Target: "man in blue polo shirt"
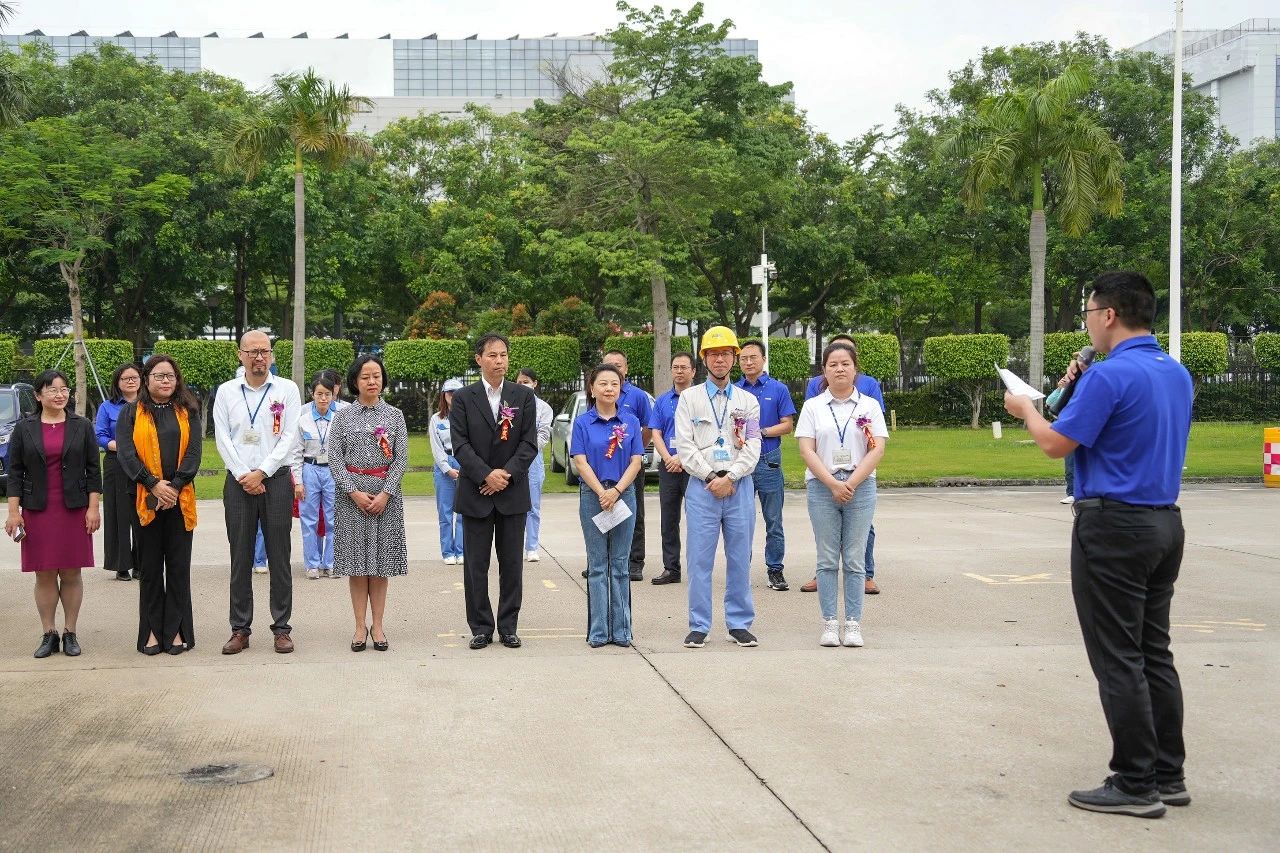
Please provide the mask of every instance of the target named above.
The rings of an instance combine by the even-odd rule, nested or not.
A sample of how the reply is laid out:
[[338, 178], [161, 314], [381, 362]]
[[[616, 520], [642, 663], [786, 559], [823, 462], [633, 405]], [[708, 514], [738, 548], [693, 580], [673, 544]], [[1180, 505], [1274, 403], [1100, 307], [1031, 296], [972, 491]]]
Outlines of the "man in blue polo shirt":
[[[739, 363], [743, 376], [736, 384], [756, 397], [760, 407], [760, 425], [761, 445], [760, 458], [753, 472], [753, 482], [765, 524], [766, 538], [764, 555], [769, 588], [784, 592], [789, 588], [784, 575], [785, 538], [782, 522], [785, 486], [781, 464], [781, 436], [792, 433], [796, 411], [788, 387], [765, 373], [765, 355], [763, 343], [749, 339], [740, 346]], [[754, 535], [754, 514], [751, 534]]]
[[[874, 523], [869, 530], [864, 562], [866, 574], [864, 585], [865, 595], [875, 595], [881, 593], [874, 579], [875, 571], [874, 549], [876, 537]], [[869, 397], [877, 401], [883, 413], [887, 413], [887, 408], [884, 400], [881, 386], [877, 379], [859, 370], [855, 380], [855, 387], [859, 394]], [[810, 379], [806, 387], [805, 400], [810, 399], [825, 391], [824, 378], [821, 374]], [[846, 342], [853, 346], [856, 354], [857, 345], [853, 338], [845, 334], [836, 334], [827, 341], [828, 345], [840, 341]], [[817, 592], [817, 580], [815, 576], [801, 587], [801, 592]]]
[[[635, 416], [643, 427], [650, 422], [652, 411], [651, 397], [642, 389], [626, 381], [628, 373], [628, 360], [625, 354], [615, 349], [604, 354], [603, 363], [612, 365], [620, 371], [623, 377], [622, 392], [617, 404], [619, 410], [628, 412]], [[630, 581], [642, 581], [645, 558], [645, 514], [644, 507], [645, 475], [643, 471], [635, 483], [635, 524], [629, 561]], [[645, 428], [643, 437], [646, 447], [651, 438], [651, 430]]]
[[1097, 789], [1072, 791], [1068, 803], [1083, 809], [1151, 818], [1163, 816], [1166, 806], [1191, 803], [1184, 781], [1183, 698], [1170, 647], [1170, 608], [1183, 551], [1184, 531], [1177, 503], [1192, 413], [1192, 383], [1187, 370], [1161, 349], [1151, 332], [1156, 312], [1155, 290], [1146, 278], [1134, 272], [1109, 272], [1095, 279], [1083, 319], [1095, 349], [1109, 356], [1077, 377], [1074, 396], [1051, 426], [1028, 397], [1005, 394], [1005, 409], [1025, 422], [1036, 443], [1053, 459], [1075, 452], [1075, 520], [1071, 550], [1072, 591], [1090, 665], [1098, 681], [1103, 710], [1112, 740], [1111, 775]]
[[671, 359], [673, 388], [656, 399], [648, 425], [662, 466], [659, 472], [659, 496], [663, 567], [663, 572], [651, 580], [655, 586], [681, 582], [681, 564], [680, 525], [688, 479], [679, 458], [675, 442], [675, 414], [680, 394], [691, 386], [696, 370], [693, 354], [679, 351]]

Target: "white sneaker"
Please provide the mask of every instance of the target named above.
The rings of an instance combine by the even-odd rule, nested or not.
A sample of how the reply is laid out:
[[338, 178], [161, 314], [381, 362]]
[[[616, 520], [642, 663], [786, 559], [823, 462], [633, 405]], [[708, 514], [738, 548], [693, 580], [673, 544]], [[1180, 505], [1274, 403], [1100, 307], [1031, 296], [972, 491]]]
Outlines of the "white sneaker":
[[840, 639], [838, 634], [837, 621], [834, 619], [824, 620], [824, 630], [820, 640], [820, 645], [824, 647], [838, 647], [840, 644]]
[[326, 578], [332, 578], [336, 576], [331, 568], [321, 568], [320, 573], [321, 577]]
[[858, 621], [850, 620], [845, 623], [842, 645], [846, 647], [863, 647], [864, 643], [859, 623]]
[[526, 560], [529, 562], [536, 562], [540, 561], [539, 551], [536, 550], [526, 552]]
[[1058, 503], [1065, 505], [1070, 505], [1075, 502], [1075, 498], [1071, 494], [1061, 499]]
[[444, 564], [449, 565], [456, 565], [457, 561], [456, 558], [450, 555], [451, 556], [445, 556], [443, 559]]
[[268, 566], [254, 566], [252, 571], [256, 574], [268, 574]]
[[306, 569], [306, 577], [309, 579], [319, 579], [320, 575], [320, 570], [316, 568]]

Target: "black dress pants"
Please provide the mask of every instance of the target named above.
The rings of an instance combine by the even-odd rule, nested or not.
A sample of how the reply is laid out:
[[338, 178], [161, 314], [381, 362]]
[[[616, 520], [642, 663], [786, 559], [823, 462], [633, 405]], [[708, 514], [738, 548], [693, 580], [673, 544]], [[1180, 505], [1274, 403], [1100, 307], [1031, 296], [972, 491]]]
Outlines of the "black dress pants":
[[1182, 780], [1184, 756], [1182, 691], [1170, 647], [1170, 606], [1183, 552], [1184, 530], [1177, 507], [1157, 509], [1106, 502], [1104, 506], [1079, 508], [1073, 532], [1071, 556], [1072, 591], [1090, 665], [1098, 681], [1101, 703], [1112, 740], [1111, 771], [1119, 776], [1118, 787], [1132, 794], [1148, 793], [1159, 784]]
[[141, 652], [152, 634], [163, 648], [168, 651], [176, 634], [189, 648], [195, 648], [190, 575], [192, 548], [192, 533], [186, 530], [181, 508], [176, 506], [166, 510], [158, 510], [150, 524], [134, 528], [139, 549], [139, 622], [137, 649]]
[[659, 474], [659, 499], [663, 569], [677, 574], [681, 574], [681, 548], [680, 525], [683, 514], [683, 503], [690, 476], [686, 472], [672, 473], [666, 470], [664, 465]]
[[495, 511], [482, 518], [463, 515], [464, 591], [468, 625], [472, 635], [493, 636], [495, 621], [489, 595], [488, 575], [492, 550], [496, 550], [499, 574], [499, 601], [496, 628], [500, 635], [516, 634], [522, 595], [523, 548], [526, 514], [506, 515]]
[[642, 572], [645, 562], [645, 513], [644, 509], [645, 477], [645, 472], [643, 468], [633, 483], [636, 508], [634, 513], [635, 525], [631, 545], [629, 558], [630, 570], [633, 575]]
[[135, 503], [136, 499], [136, 484], [128, 479], [119, 465], [116, 453], [109, 451], [104, 454], [103, 466], [102, 521], [104, 553], [103, 569], [115, 572], [139, 569], [137, 540], [134, 536], [134, 530], [137, 524]]
[[230, 581], [230, 625], [233, 632], [250, 634], [253, 617], [253, 559], [258, 524], [262, 525], [269, 570], [269, 601], [273, 634], [289, 633], [292, 602], [291, 543], [293, 487], [289, 468], [283, 467], [264, 481], [265, 494], [249, 495], [229, 471], [224, 484], [224, 512], [230, 549], [231, 574]]

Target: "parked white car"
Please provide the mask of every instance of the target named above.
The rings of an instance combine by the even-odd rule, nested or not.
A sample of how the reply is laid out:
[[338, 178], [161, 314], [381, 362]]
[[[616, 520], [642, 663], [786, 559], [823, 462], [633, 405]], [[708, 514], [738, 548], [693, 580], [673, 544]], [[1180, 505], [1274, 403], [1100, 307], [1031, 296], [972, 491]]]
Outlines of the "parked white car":
[[[587, 409], [586, 396], [584, 392], [580, 391], [574, 394], [554, 420], [551, 441], [551, 471], [557, 473], [564, 473], [567, 485], [577, 485], [579, 480], [568, 446], [570, 441], [573, 421]], [[651, 443], [646, 448], [644, 459], [646, 478], [657, 479], [661, 464], [661, 459]], [[651, 406], [654, 400], [650, 394]]]

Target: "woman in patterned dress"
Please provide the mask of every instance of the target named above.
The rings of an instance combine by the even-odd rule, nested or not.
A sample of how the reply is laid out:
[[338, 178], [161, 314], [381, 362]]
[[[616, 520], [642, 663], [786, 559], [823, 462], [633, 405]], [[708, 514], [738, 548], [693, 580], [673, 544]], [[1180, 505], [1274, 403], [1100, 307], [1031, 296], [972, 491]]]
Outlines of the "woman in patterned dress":
[[[408, 454], [407, 428], [401, 411], [380, 399], [388, 380], [382, 362], [372, 355], [359, 356], [347, 373], [347, 386], [355, 401], [334, 415], [328, 439], [328, 462], [336, 488], [335, 560], [334, 575], [348, 577], [356, 627], [351, 646], [353, 652], [363, 651], [370, 636], [376, 651], [386, 651], [389, 647], [383, 625], [389, 577], [407, 574], [407, 548], [400, 482], [407, 468]], [[371, 612], [372, 626], [366, 625], [366, 612]]]

